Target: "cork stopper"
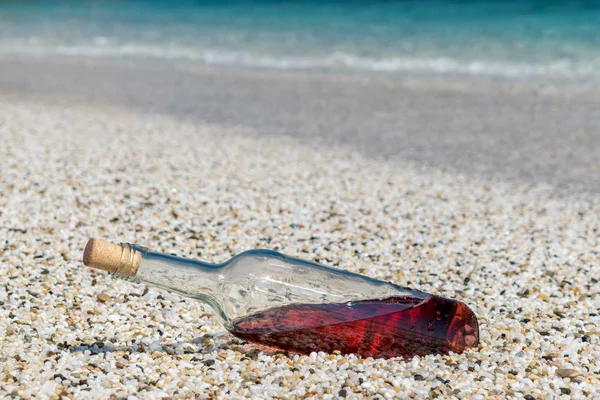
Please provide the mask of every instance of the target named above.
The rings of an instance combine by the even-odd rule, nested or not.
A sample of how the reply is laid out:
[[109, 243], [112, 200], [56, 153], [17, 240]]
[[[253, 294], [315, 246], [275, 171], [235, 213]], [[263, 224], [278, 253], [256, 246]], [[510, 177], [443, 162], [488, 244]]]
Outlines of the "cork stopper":
[[127, 277], [131, 277], [135, 276], [139, 267], [142, 257], [141, 253], [133, 248], [128, 244], [124, 243], [118, 244], [110, 243], [102, 240], [91, 238], [86, 245], [83, 256], [83, 263], [87, 266], [94, 268], [103, 270], [123, 276]]

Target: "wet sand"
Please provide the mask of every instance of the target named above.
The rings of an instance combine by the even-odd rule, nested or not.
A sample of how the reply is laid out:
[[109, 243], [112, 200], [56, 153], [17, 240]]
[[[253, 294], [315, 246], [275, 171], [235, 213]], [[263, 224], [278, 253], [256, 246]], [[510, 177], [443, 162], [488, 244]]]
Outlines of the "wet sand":
[[562, 189], [598, 192], [600, 187], [600, 97], [592, 91], [582, 92], [566, 86], [494, 83], [470, 81], [430, 80], [398, 76], [314, 74], [270, 71], [241, 71], [229, 69], [212, 69], [176, 63], [111, 61], [101, 60], [14, 58], [0, 58], [0, 90], [71, 96], [78, 101], [123, 105], [144, 111], [188, 118], [225, 127], [244, 127], [260, 135], [289, 136], [306, 143], [342, 144], [375, 158], [392, 158], [494, 178], [533, 183], [549, 183]]

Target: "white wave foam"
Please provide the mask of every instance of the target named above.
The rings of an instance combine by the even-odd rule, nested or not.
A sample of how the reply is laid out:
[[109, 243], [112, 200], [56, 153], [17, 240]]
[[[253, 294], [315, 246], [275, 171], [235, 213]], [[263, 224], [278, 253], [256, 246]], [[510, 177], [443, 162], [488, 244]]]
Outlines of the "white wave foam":
[[249, 67], [277, 69], [338, 69], [389, 72], [425, 72], [441, 74], [464, 74], [497, 76], [513, 78], [544, 76], [568, 78], [597, 76], [600, 70], [600, 59], [591, 60], [586, 63], [561, 60], [543, 64], [477, 60], [466, 61], [449, 58], [390, 57], [378, 59], [337, 52], [324, 57], [281, 57], [255, 54], [248, 52], [205, 49], [168, 45], [164, 47], [140, 44], [131, 44], [111, 45], [104, 41], [100, 42], [96, 41], [94, 45], [40, 45], [33, 40], [26, 43], [0, 43], [0, 54], [55, 55], [101, 57], [145, 57], [176, 60], [187, 60], [200, 62], [209, 65], [239, 65]]

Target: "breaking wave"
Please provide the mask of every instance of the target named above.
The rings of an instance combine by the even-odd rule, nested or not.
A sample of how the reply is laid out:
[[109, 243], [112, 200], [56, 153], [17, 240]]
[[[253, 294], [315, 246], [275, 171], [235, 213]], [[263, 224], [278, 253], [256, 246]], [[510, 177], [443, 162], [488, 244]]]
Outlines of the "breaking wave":
[[257, 54], [249, 52], [206, 49], [169, 45], [163, 46], [136, 44], [111, 45], [107, 44], [81, 45], [35, 45], [19, 43], [0, 43], [0, 54], [52, 55], [96, 57], [134, 57], [174, 60], [187, 60], [209, 65], [223, 65], [286, 70], [318, 69], [325, 70], [347, 70], [385, 72], [417, 72], [441, 74], [459, 74], [496, 76], [511, 78], [540, 77], [571, 78], [597, 77], [600, 73], [600, 58], [584, 61], [560, 60], [544, 63], [533, 63], [479, 60], [462, 60], [444, 57], [432, 58], [409, 56], [400, 56], [377, 58], [366, 57], [340, 52], [334, 52], [325, 56], [280, 56]]

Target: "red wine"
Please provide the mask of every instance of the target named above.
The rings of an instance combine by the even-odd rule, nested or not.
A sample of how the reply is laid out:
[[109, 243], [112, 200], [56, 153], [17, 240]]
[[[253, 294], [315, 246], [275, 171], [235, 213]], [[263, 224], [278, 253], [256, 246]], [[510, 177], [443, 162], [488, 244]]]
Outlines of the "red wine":
[[315, 351], [331, 352], [338, 350], [345, 354], [354, 353], [364, 357], [387, 358], [399, 356], [410, 357], [417, 355], [459, 353], [478, 344], [479, 340], [478, 322], [472, 311], [464, 303], [435, 296], [430, 296], [425, 300], [413, 297], [394, 297], [378, 300], [370, 300], [339, 304], [295, 304], [269, 309], [234, 321], [231, 332], [242, 339], [305, 354]]

